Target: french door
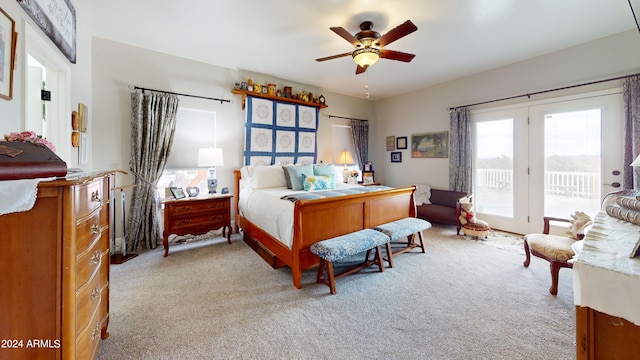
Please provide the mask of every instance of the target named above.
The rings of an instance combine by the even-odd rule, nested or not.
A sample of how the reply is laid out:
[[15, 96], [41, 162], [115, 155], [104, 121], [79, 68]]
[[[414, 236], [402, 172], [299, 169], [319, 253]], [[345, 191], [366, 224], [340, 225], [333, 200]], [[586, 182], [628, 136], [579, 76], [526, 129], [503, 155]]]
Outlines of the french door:
[[619, 89], [568, 98], [556, 99], [516, 106], [476, 111], [472, 112], [474, 135], [474, 163], [473, 190], [475, 207], [478, 217], [490, 223], [493, 228], [519, 233], [540, 232], [543, 226], [543, 216], [550, 216], [567, 218], [576, 211], [583, 211], [593, 217], [599, 210], [602, 197], [608, 192], [616, 189], [616, 183], [621, 183], [622, 161], [622, 99]]

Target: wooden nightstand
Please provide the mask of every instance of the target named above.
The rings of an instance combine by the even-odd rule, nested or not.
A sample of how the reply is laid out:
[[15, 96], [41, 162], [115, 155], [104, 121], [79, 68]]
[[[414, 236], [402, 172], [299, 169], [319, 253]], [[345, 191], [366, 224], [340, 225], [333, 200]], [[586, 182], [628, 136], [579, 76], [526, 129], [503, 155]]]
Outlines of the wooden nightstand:
[[221, 228], [223, 229], [223, 236], [226, 236], [229, 244], [231, 243], [231, 206], [230, 206], [232, 195], [211, 195], [207, 194], [199, 197], [174, 200], [169, 200], [164, 202], [164, 223], [163, 244], [165, 252], [164, 257], [168, 256], [169, 248], [169, 243], [168, 239], [171, 234], [182, 235], [200, 235]]

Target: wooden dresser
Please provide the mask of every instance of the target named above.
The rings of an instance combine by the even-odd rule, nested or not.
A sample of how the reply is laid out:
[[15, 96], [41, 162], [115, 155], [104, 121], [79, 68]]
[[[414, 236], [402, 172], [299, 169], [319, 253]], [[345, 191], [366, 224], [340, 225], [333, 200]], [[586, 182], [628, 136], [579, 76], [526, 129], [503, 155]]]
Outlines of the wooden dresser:
[[109, 245], [110, 217], [109, 206], [111, 173], [83, 174], [78, 177], [39, 183], [36, 203], [30, 211], [0, 215], [0, 273], [0, 346], [0, 359], [92, 359], [96, 357], [100, 341], [108, 337], [107, 329], [109, 313]]

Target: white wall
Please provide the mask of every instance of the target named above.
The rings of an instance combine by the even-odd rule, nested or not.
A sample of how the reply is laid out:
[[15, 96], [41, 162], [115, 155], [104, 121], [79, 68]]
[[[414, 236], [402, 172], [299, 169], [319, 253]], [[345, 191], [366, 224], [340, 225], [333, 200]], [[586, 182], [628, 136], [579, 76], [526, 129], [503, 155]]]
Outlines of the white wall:
[[[92, 67], [91, 50], [91, 28], [87, 18], [84, 3], [76, 1], [73, 5], [76, 11], [76, 64], [71, 64], [25, 12], [17, 1], [5, 1], [2, 5], [3, 10], [16, 22], [16, 32], [18, 32], [18, 40], [16, 52], [16, 66], [13, 76], [13, 100], [0, 99], [0, 136], [10, 132], [27, 130], [25, 123], [25, 92], [26, 46], [27, 40], [25, 23], [29, 23], [31, 27], [44, 45], [44, 50], [51, 56], [58, 58], [63, 62], [68, 63], [70, 70], [70, 93], [67, 100], [66, 109], [77, 109], [78, 103], [84, 103], [91, 109], [92, 100], [91, 87], [91, 71]], [[66, 128], [62, 130], [69, 133], [68, 143], [56, 144], [56, 147], [70, 147], [71, 114], [69, 110], [69, 115], [57, 120]], [[77, 149], [71, 149], [70, 159], [65, 159], [70, 167], [77, 166]], [[51, 94], [55, 96], [59, 94]]]
[[[407, 136], [410, 143], [411, 134], [449, 130], [449, 108], [486, 101], [616, 77], [640, 72], [640, 36], [636, 30], [619, 34], [507, 66], [376, 102], [377, 136], [369, 138], [379, 163], [373, 165], [376, 170], [376, 180], [391, 186], [403, 186], [417, 183], [428, 184], [435, 188], [448, 189], [448, 159], [437, 159], [411, 158], [410, 149], [402, 150], [402, 163], [390, 163], [390, 153], [385, 148], [385, 136]], [[620, 80], [603, 84], [547, 94], [545, 97], [621, 86]], [[503, 105], [508, 102], [499, 102], [482, 107]], [[527, 97], [509, 102], [526, 101]], [[544, 96], [536, 96], [531, 98], [540, 99]]]
[[[236, 81], [244, 81], [249, 78], [260, 83], [274, 82], [280, 86], [291, 85], [294, 92], [302, 90], [324, 95], [328, 108], [320, 110], [318, 137], [318, 159], [331, 163], [332, 124], [346, 123], [346, 119], [329, 119], [328, 114], [374, 120], [374, 105], [370, 101], [322, 91], [314, 87], [288, 82], [265, 75], [214, 66], [182, 58], [159, 53], [98, 38], [93, 38], [93, 130], [95, 135], [92, 141], [94, 169], [114, 169], [129, 170], [130, 148], [130, 95], [129, 84], [147, 88], [232, 100], [232, 104], [180, 96], [180, 106], [216, 111], [217, 121], [217, 145], [223, 149], [225, 166], [216, 168], [220, 188], [227, 186], [233, 193], [233, 170], [242, 167], [244, 134], [244, 112], [241, 107], [241, 96], [230, 93]], [[123, 178], [124, 183], [132, 183], [131, 179]], [[375, 135], [375, 125], [371, 132]]]

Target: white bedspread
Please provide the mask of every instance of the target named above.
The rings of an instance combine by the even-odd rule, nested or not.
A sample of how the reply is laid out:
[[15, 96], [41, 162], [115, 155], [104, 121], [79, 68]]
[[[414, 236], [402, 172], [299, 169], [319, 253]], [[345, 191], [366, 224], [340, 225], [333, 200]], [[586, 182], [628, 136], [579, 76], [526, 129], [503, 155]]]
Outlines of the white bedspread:
[[[294, 203], [288, 200], [279, 199], [284, 196], [295, 193], [304, 193], [304, 191], [297, 191], [289, 189], [285, 187], [257, 189], [245, 188], [240, 190], [238, 204], [240, 213], [248, 220], [290, 248], [291, 248], [293, 237], [293, 217]], [[345, 188], [359, 186], [350, 184], [338, 183], [335, 188]]]

